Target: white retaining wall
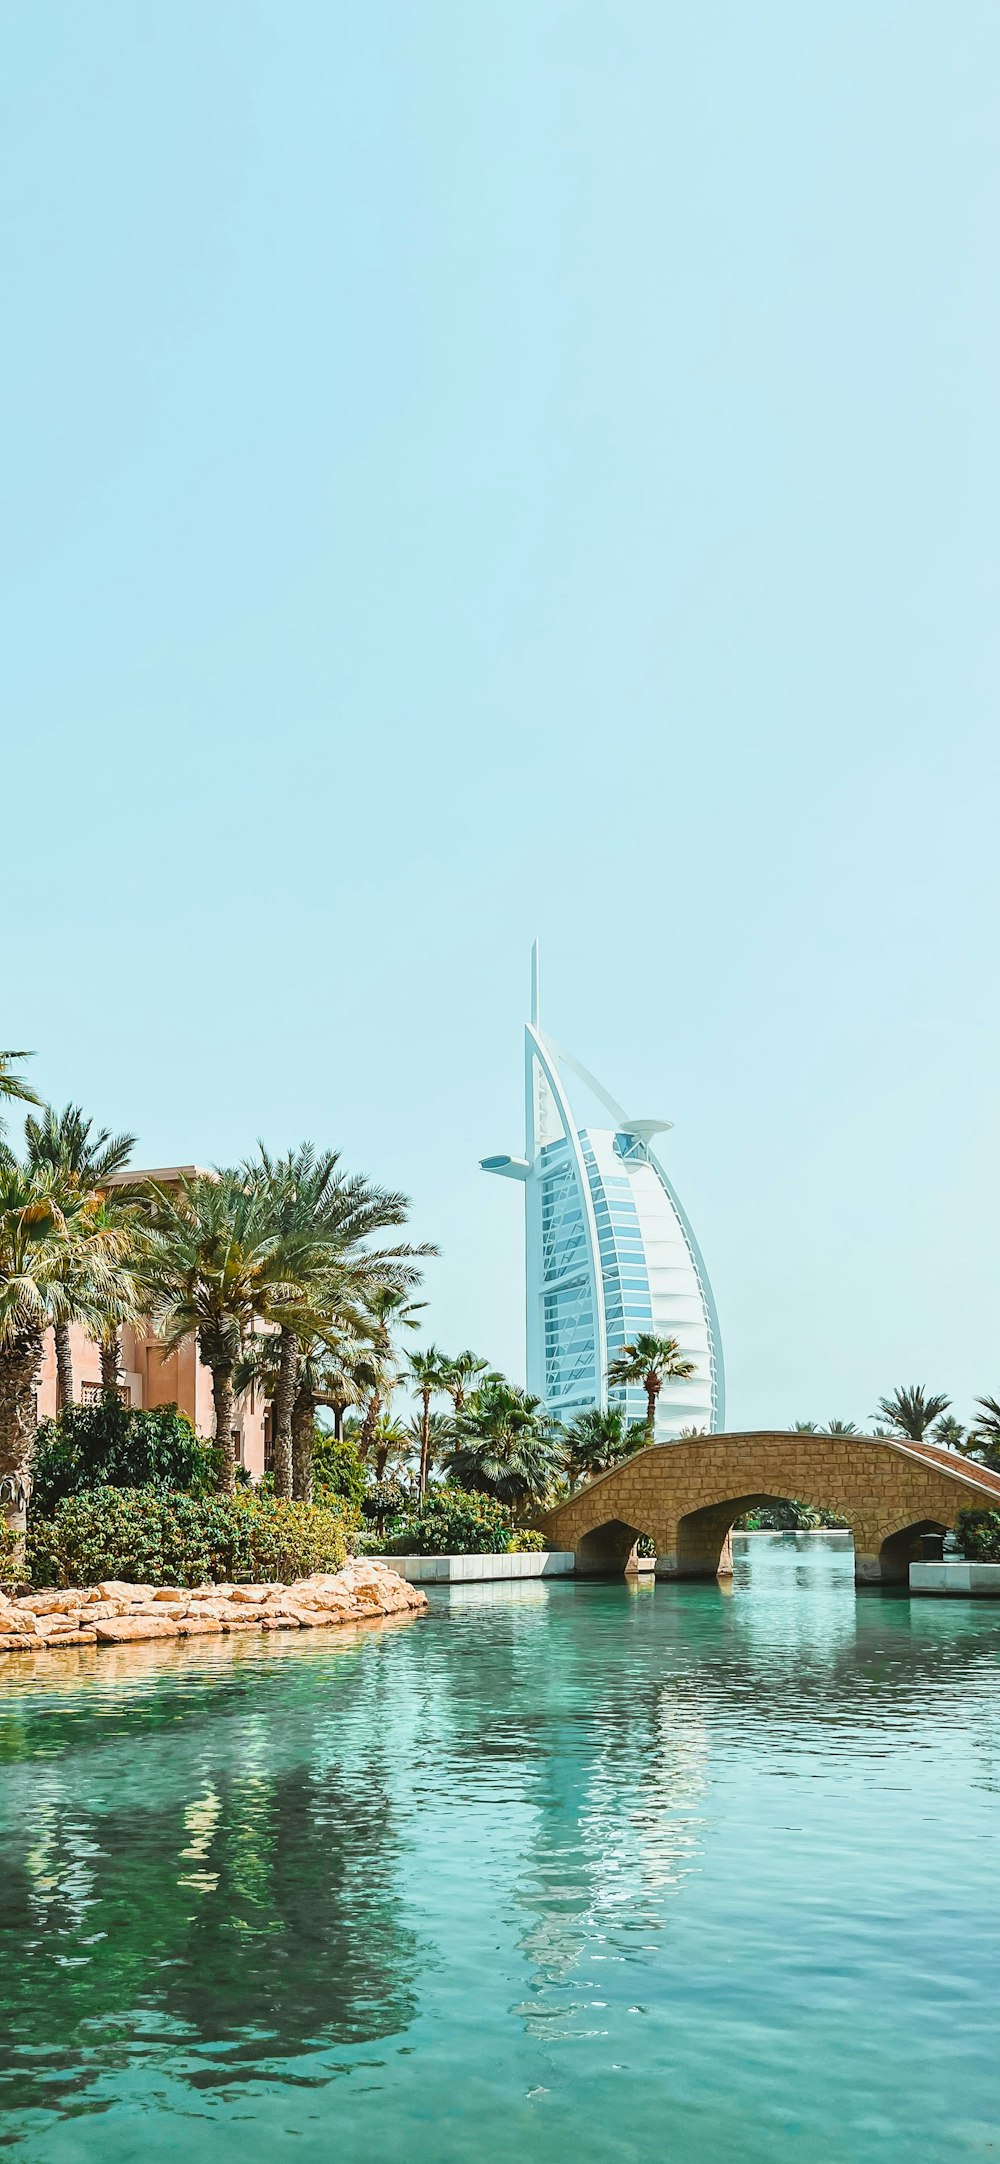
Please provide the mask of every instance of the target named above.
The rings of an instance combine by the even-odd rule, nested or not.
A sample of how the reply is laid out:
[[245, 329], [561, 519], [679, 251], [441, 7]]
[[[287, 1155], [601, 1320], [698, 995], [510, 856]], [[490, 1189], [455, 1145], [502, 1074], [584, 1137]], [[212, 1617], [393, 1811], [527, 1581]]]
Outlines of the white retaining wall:
[[490, 1580], [521, 1580], [572, 1575], [575, 1563], [574, 1551], [537, 1551], [509, 1554], [475, 1554], [448, 1556], [414, 1555], [372, 1559], [383, 1562], [408, 1582], [415, 1584], [449, 1584], [483, 1582]]
[[909, 1586], [912, 1594], [958, 1595], [1000, 1598], [1000, 1564], [964, 1561], [937, 1563], [915, 1562], [910, 1565]]

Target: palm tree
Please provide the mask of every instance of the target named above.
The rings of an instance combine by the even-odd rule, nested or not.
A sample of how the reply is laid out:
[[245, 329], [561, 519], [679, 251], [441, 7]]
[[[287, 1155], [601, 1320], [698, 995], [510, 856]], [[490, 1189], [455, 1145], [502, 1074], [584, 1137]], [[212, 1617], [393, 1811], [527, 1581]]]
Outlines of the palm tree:
[[[21, 1075], [15, 1071], [13, 1063], [32, 1057], [32, 1053], [25, 1051], [0, 1051], [0, 1101], [18, 1101], [37, 1106], [40, 1100]], [[4, 1123], [0, 1118], [0, 1133]]]
[[361, 1450], [361, 1423], [347, 1423], [347, 1437], [353, 1441], [366, 1462], [372, 1463], [377, 1483], [382, 1482], [390, 1465], [400, 1468], [409, 1464], [419, 1445], [419, 1423], [402, 1423], [389, 1411], [383, 1410], [378, 1414], [366, 1453]]
[[334, 1438], [339, 1441], [343, 1439], [345, 1415], [349, 1409], [365, 1405], [378, 1380], [379, 1370], [370, 1344], [362, 1337], [353, 1337], [345, 1332], [328, 1343], [323, 1378], [323, 1389], [317, 1396], [317, 1401], [332, 1410], [334, 1418]]
[[294, 1289], [281, 1274], [284, 1264], [280, 1240], [257, 1192], [239, 1171], [231, 1169], [181, 1180], [176, 1192], [152, 1185], [153, 1223], [158, 1243], [149, 1257], [147, 1281], [153, 1324], [163, 1341], [164, 1357], [194, 1337], [200, 1358], [212, 1375], [219, 1489], [230, 1494], [236, 1482], [233, 1443], [234, 1373], [248, 1336], [279, 1299], [293, 1297]]
[[418, 1329], [425, 1303], [408, 1300], [404, 1290], [388, 1285], [365, 1303], [372, 1328], [371, 1360], [375, 1379], [369, 1391], [358, 1439], [359, 1454], [366, 1459], [372, 1447], [378, 1422], [399, 1381], [399, 1368], [392, 1340], [392, 1333]]
[[[68, 1189], [75, 1189], [81, 1198], [96, 1198], [110, 1176], [126, 1167], [137, 1139], [133, 1134], [112, 1135], [109, 1129], [94, 1130], [93, 1120], [85, 1116], [81, 1107], [70, 1104], [59, 1114], [49, 1105], [43, 1107], [38, 1118], [29, 1114], [25, 1121], [26, 1156], [29, 1164], [47, 1170]], [[69, 1296], [64, 1313], [57, 1315], [53, 1325], [57, 1373], [57, 1401], [60, 1409], [74, 1403], [74, 1390], [70, 1330], [74, 1302]], [[104, 1219], [110, 1234], [110, 1221]]]
[[613, 1388], [639, 1383], [645, 1389], [647, 1401], [646, 1428], [647, 1443], [652, 1443], [658, 1398], [665, 1382], [686, 1379], [695, 1374], [695, 1363], [683, 1355], [677, 1339], [671, 1336], [661, 1337], [650, 1332], [638, 1334], [608, 1366], [608, 1383]]
[[409, 1361], [409, 1377], [421, 1402], [418, 1490], [421, 1499], [426, 1492], [428, 1469], [428, 1456], [432, 1397], [448, 1389], [449, 1363], [438, 1347], [431, 1345], [422, 1352], [411, 1353]]
[[817, 1425], [814, 1421], [802, 1420], [792, 1424], [789, 1432], [797, 1434], [812, 1434], [818, 1432]]
[[[405, 1223], [408, 1204], [404, 1196], [377, 1188], [360, 1176], [339, 1171], [339, 1152], [316, 1152], [309, 1142], [275, 1159], [259, 1144], [259, 1158], [243, 1167], [245, 1180], [257, 1195], [277, 1239], [290, 1297], [274, 1302], [268, 1316], [279, 1334], [279, 1358], [273, 1403], [275, 1495], [286, 1499], [296, 1492], [292, 1429], [301, 1349], [326, 1329], [342, 1329], [345, 1309], [354, 1310], [390, 1290], [402, 1297], [419, 1277], [413, 1259], [432, 1251], [404, 1246], [375, 1252], [365, 1245], [373, 1233]], [[305, 1433], [304, 1414], [300, 1420], [300, 1434]]]
[[927, 1395], [921, 1385], [899, 1387], [891, 1397], [879, 1399], [878, 1412], [889, 1425], [890, 1431], [916, 1442], [922, 1441], [935, 1420], [948, 1411], [951, 1401], [945, 1394]]
[[445, 1387], [451, 1396], [456, 1416], [462, 1412], [468, 1392], [475, 1387], [488, 1370], [488, 1363], [468, 1348], [444, 1361]]
[[0, 1157], [0, 1505], [22, 1551], [36, 1423], [36, 1392], [44, 1330], [64, 1313], [71, 1298], [74, 1316], [88, 1327], [96, 1326], [113, 1277], [116, 1258], [113, 1244], [89, 1223], [77, 1193], [65, 1190], [47, 1167], [21, 1163], [5, 1150]]
[[969, 1433], [966, 1448], [986, 1465], [1000, 1471], [1000, 1401], [993, 1397], [985, 1396], [976, 1398], [975, 1403], [980, 1409]]
[[643, 1422], [627, 1422], [623, 1406], [615, 1405], [603, 1409], [596, 1407], [582, 1413], [564, 1430], [563, 1439], [568, 1459], [567, 1468], [572, 1485], [608, 1470], [645, 1445], [646, 1431]]
[[965, 1443], [965, 1431], [960, 1421], [952, 1414], [944, 1414], [936, 1421], [931, 1431], [932, 1440], [940, 1447], [958, 1451], [962, 1450]]
[[844, 1437], [854, 1435], [858, 1432], [855, 1423], [838, 1419], [828, 1421], [824, 1431], [827, 1435]]
[[489, 1379], [478, 1389], [457, 1420], [455, 1441], [445, 1457], [448, 1470], [460, 1486], [518, 1506], [543, 1499], [562, 1469], [564, 1460], [557, 1435], [539, 1400], [501, 1379]]
[[50, 1319], [52, 1292], [64, 1262], [65, 1233], [61, 1215], [50, 1191], [50, 1184], [39, 1170], [27, 1168], [5, 1153], [0, 1162], [0, 1501], [9, 1531], [15, 1535], [15, 1568], [23, 1556], [31, 1462], [36, 1424], [36, 1386], [41, 1362], [43, 1333]]

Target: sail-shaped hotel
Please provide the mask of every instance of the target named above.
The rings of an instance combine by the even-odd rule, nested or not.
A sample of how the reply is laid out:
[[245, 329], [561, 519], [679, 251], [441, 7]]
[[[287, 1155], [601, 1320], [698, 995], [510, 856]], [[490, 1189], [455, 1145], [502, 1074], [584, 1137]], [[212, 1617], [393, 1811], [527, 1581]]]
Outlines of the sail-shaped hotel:
[[[526, 1141], [524, 1157], [494, 1156], [481, 1160], [483, 1170], [522, 1182], [525, 1196], [527, 1321], [527, 1387], [562, 1421], [596, 1405], [622, 1404], [629, 1419], [645, 1417], [645, 1393], [640, 1387], [608, 1390], [606, 1369], [624, 1344], [641, 1331], [675, 1337], [696, 1368], [691, 1380], [666, 1384], [658, 1401], [655, 1440], [669, 1443], [685, 1428], [724, 1429], [724, 1377], [719, 1329], [711, 1288], [692, 1228], [650, 1142], [671, 1123], [630, 1117], [579, 1062], [541, 1031], [538, 948], [532, 954], [531, 1019], [525, 1030]], [[571, 1100], [574, 1080], [610, 1115], [607, 1125], [580, 1125]]]

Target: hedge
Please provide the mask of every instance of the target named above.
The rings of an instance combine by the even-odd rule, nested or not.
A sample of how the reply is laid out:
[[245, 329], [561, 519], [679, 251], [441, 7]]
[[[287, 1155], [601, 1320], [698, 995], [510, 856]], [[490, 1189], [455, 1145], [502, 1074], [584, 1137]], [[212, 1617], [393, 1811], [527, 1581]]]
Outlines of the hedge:
[[956, 1537], [966, 1559], [985, 1562], [1000, 1562], [1000, 1512], [988, 1509], [970, 1509], [959, 1512], [956, 1524]]
[[113, 1578], [142, 1583], [192, 1586], [207, 1582], [289, 1581], [316, 1571], [335, 1571], [344, 1561], [358, 1521], [350, 1510], [279, 1501], [244, 1490], [232, 1496], [197, 1497], [156, 1487], [125, 1489], [101, 1488], [64, 1499], [49, 1518], [34, 1518], [28, 1523], [27, 1574], [34, 1587], [82, 1586]]

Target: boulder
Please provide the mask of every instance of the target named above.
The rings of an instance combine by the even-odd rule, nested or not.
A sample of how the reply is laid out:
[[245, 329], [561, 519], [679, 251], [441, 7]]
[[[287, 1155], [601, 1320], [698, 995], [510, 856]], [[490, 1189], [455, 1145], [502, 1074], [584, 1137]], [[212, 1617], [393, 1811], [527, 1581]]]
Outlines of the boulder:
[[127, 1615], [100, 1621], [94, 1626], [97, 1640], [101, 1643], [117, 1643], [126, 1641], [177, 1637], [179, 1633], [177, 1621], [166, 1615], [159, 1616], [147, 1615]]
[[77, 1590], [72, 1589], [28, 1593], [21, 1596], [14, 1604], [16, 1611], [32, 1611], [37, 1617], [64, 1612], [74, 1612], [80, 1609], [84, 1596]]

